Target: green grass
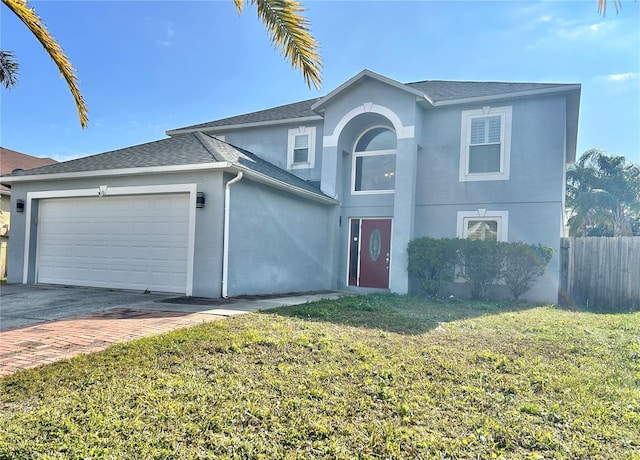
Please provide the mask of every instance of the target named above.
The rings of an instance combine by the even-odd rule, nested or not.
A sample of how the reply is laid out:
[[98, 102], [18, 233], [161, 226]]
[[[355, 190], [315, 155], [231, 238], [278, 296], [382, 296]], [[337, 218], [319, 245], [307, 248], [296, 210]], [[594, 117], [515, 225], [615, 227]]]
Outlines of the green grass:
[[0, 458], [50, 458], [178, 459], [201, 458], [378, 458], [639, 459], [640, 451], [640, 313], [608, 315], [543, 307], [376, 295], [345, 298], [238, 317], [113, 347], [107, 350], [0, 379]]

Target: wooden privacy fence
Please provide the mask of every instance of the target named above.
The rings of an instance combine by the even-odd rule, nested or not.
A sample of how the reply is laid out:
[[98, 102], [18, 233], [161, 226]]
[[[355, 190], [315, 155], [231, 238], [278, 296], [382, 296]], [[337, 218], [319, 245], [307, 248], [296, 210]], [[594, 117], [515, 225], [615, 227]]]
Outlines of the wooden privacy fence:
[[570, 237], [561, 239], [560, 299], [562, 303], [618, 311], [640, 308], [640, 237]]

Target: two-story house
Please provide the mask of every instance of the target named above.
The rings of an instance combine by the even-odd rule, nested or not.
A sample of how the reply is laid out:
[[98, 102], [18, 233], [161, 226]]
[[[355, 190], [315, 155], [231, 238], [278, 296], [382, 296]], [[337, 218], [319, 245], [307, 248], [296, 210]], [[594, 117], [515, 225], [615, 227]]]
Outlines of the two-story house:
[[[13, 219], [9, 282], [69, 284], [172, 292], [211, 297], [328, 289], [381, 290], [407, 294], [412, 288], [407, 271], [407, 245], [414, 237], [468, 237], [544, 244], [558, 250], [562, 233], [565, 165], [575, 160], [580, 84], [430, 81], [403, 84], [366, 69], [323, 97], [169, 131], [169, 138], [11, 175], [2, 179], [12, 185], [12, 201], [24, 210]], [[559, 260], [556, 253], [543, 279], [524, 297], [533, 301], [557, 301]]]

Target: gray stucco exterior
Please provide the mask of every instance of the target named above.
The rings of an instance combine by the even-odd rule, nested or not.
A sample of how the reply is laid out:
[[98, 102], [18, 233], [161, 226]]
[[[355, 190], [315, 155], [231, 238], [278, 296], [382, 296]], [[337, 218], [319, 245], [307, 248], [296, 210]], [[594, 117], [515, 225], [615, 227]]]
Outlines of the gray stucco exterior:
[[[27, 200], [27, 193], [77, 189], [193, 184], [206, 195], [206, 206], [195, 213], [192, 295], [214, 297], [222, 295], [221, 286], [226, 280], [228, 296], [331, 289], [370, 290], [359, 283], [360, 271], [369, 270], [361, 259], [365, 246], [354, 233], [353, 223], [364, 226], [364, 220], [381, 219], [391, 220], [390, 249], [386, 262], [387, 278], [379, 289], [403, 294], [417, 290], [407, 273], [407, 245], [414, 237], [460, 237], [465, 216], [499, 216], [504, 240], [544, 244], [557, 250], [545, 276], [524, 297], [530, 301], [557, 301], [560, 239], [562, 233], [565, 165], [575, 157], [580, 86], [567, 84], [452, 82], [427, 81], [405, 85], [365, 70], [322, 98], [167, 132], [171, 139], [129, 148], [133, 151], [149, 152], [150, 167], [146, 164], [109, 176], [109, 159], [118, 157], [118, 165], [126, 160], [128, 149], [96, 156], [96, 169], [91, 171], [92, 160], [86, 160], [76, 174], [72, 165], [11, 178], [13, 200]], [[509, 108], [502, 120], [505, 176], [497, 179], [462, 177], [465, 158], [465, 114], [489, 114]], [[354, 147], [362, 134], [374, 127], [385, 127], [395, 135], [394, 190], [382, 191], [354, 191], [355, 159]], [[24, 253], [29, 253], [27, 282], [35, 282], [35, 249], [26, 252], [24, 247], [37, 245], [37, 200], [33, 200], [28, 233], [26, 214], [12, 220], [8, 282], [24, 282]], [[314, 129], [314, 167], [291, 167], [291, 130]], [[153, 169], [154, 153], [171, 144], [182, 153], [179, 161], [168, 155], [158, 155], [164, 162]], [[230, 187], [225, 198], [225, 185], [242, 170], [246, 175]], [[447, 292], [464, 294], [464, 286], [452, 283]], [[225, 246], [228, 254], [227, 279], [223, 280]], [[226, 144], [206, 136], [222, 136]], [[228, 218], [225, 223], [225, 200], [228, 199]], [[223, 239], [226, 224], [230, 238]]]
[[243, 180], [232, 187], [233, 194], [230, 219], [229, 270], [229, 295], [262, 294], [325, 290], [331, 288], [330, 256], [331, 252], [329, 233], [331, 207], [316, 203], [311, 203], [285, 192], [273, 189], [257, 183]]

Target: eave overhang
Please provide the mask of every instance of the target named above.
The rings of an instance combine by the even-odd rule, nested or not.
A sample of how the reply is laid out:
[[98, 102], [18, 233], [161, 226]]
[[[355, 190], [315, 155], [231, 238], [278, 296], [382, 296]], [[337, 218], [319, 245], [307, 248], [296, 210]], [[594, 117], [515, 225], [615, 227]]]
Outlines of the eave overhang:
[[418, 101], [425, 99], [429, 101], [429, 106], [436, 107], [470, 104], [488, 102], [496, 100], [519, 98], [523, 98], [541, 95], [557, 93], [569, 93], [577, 91], [580, 92], [581, 84], [571, 84], [550, 88], [544, 88], [533, 90], [521, 91], [495, 94], [482, 96], [436, 101], [431, 102], [428, 98], [418, 98]]
[[241, 165], [230, 162], [214, 162], [198, 164], [131, 168], [58, 173], [52, 174], [40, 174], [17, 176], [9, 176], [0, 178], [0, 183], [7, 184], [41, 182], [60, 180], [115, 177], [188, 172], [217, 171], [235, 173], [242, 171], [249, 178], [255, 181], [311, 200], [330, 205], [336, 205], [341, 202], [320, 192], [316, 193], [276, 179]]

